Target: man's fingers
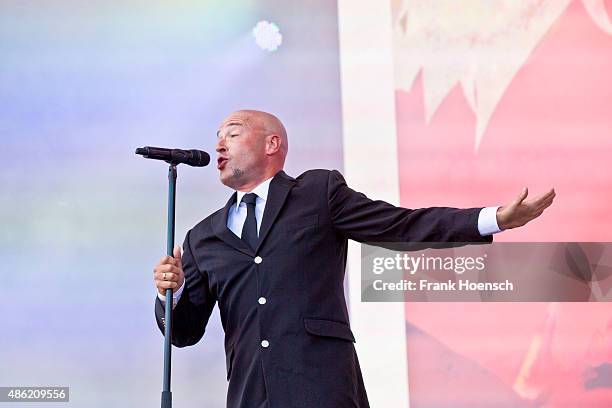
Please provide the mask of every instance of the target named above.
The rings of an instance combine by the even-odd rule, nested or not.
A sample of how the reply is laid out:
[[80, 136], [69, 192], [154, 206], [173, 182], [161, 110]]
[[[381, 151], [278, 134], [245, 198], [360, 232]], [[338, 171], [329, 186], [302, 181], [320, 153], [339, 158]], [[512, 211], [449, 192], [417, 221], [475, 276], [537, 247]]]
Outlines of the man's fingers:
[[163, 265], [158, 265], [154, 268], [154, 272], [157, 273], [172, 273], [179, 274], [181, 269], [174, 265], [170, 264], [165, 264]]
[[161, 289], [174, 289], [178, 287], [178, 283], [174, 281], [160, 281], [157, 283], [157, 287]]
[[547, 197], [549, 198], [544, 198], [536, 200], [530, 201], [528, 204], [531, 206], [535, 207], [539, 207], [544, 206], [550, 203], [552, 203], [553, 197]]
[[179, 280], [179, 274], [170, 272], [156, 272], [154, 275], [155, 280], [160, 281], [174, 281], [178, 282]]
[[173, 255], [174, 259], [178, 262], [176, 264], [177, 266], [181, 266], [181, 247], [177, 245], [175, 245], [173, 251]]
[[556, 195], [553, 188], [550, 191], [539, 196], [532, 200], [532, 202], [537, 203], [553, 199]]
[[160, 259], [159, 264], [166, 264], [175, 265], [179, 267], [181, 267], [182, 262], [181, 261], [181, 249], [179, 245], [175, 246], [173, 252], [173, 256], [165, 256]]
[[520, 205], [527, 196], [528, 194], [528, 188], [526, 187], [525, 186], [517, 198], [516, 198], [513, 203], [515, 207], [516, 206]]
[[547, 208], [551, 205], [553, 201], [551, 197], [550, 199], [543, 203], [537, 206], [533, 206], [530, 210], [530, 214], [529, 217], [530, 219], [534, 219], [540, 216], [544, 211]]
[[160, 259], [159, 264], [165, 264], [176, 265], [177, 262], [176, 262], [175, 258], [169, 256], [165, 256]]
[[181, 250], [179, 246], [175, 246], [173, 249], [173, 257], [167, 256], [162, 257], [158, 265], [156, 265], [153, 271], [155, 283], [158, 289], [162, 290], [169, 289], [176, 289], [183, 278], [183, 274], [181, 264]]
[[532, 207], [537, 207], [546, 206], [550, 205], [550, 204], [556, 195], [553, 188], [550, 191], [535, 198], [527, 201], [524, 201], [523, 204]]
[[541, 204], [540, 207], [542, 210], [548, 207], [553, 203], [554, 199], [554, 197], [552, 197], [548, 199]]
[[544, 198], [540, 200], [535, 200], [529, 203], [529, 205], [533, 208], [537, 210], [542, 210], [550, 206], [553, 202], [555, 195], [549, 195]]

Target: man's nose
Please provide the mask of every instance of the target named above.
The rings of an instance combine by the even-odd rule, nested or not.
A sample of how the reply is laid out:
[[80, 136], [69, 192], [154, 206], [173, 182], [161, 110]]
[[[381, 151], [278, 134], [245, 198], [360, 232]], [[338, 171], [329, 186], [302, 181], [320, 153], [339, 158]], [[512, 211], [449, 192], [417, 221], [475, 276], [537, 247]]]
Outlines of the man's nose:
[[222, 153], [223, 153], [227, 150], [225, 145], [225, 141], [222, 137], [218, 139], [215, 149], [216, 152], [221, 154]]

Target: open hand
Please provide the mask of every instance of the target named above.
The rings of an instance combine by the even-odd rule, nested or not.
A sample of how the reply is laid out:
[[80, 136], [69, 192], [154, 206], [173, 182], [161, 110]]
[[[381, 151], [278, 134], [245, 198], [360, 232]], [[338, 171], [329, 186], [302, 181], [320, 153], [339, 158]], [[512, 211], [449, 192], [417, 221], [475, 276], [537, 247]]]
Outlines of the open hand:
[[551, 205], [556, 194], [553, 189], [542, 195], [531, 200], [526, 200], [528, 193], [527, 187], [525, 187], [516, 199], [506, 206], [498, 207], [497, 214], [497, 221], [498, 225], [502, 230], [514, 228], [522, 226], [541, 215], [545, 209]]

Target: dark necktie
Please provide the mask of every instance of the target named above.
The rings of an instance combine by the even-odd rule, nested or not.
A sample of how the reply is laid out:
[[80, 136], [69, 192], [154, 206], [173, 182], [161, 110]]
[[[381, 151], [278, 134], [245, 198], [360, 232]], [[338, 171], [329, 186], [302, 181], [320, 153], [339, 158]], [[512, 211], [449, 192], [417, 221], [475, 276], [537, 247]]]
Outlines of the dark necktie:
[[247, 216], [243, 226], [241, 235], [241, 239], [249, 245], [254, 250], [257, 246], [258, 239], [257, 228], [257, 223], [255, 213], [255, 206], [257, 195], [254, 193], [247, 193], [242, 198], [242, 202], [246, 203], [247, 209]]

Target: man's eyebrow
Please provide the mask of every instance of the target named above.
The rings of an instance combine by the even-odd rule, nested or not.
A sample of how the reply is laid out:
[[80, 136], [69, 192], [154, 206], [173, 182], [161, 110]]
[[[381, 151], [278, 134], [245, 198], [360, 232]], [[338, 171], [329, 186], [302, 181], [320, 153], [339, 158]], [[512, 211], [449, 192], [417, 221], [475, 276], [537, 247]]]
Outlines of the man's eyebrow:
[[[223, 126], [223, 127], [227, 128], [225, 127], [235, 126], [239, 126], [243, 127], [244, 126], [243, 123], [235, 121], [231, 122], [230, 122]], [[220, 128], [217, 132], [217, 139], [220, 135], [221, 129]]]

